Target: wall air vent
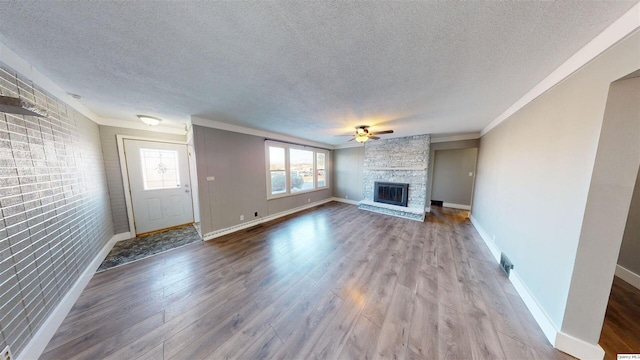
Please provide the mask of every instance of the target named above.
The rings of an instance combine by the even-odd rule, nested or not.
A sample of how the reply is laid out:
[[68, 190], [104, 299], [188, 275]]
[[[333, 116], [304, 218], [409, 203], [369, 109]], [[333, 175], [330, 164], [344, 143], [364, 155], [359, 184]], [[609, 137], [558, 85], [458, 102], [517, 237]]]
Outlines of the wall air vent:
[[508, 277], [510, 276], [510, 273], [514, 266], [504, 253], [501, 253], [500, 264], [500, 266]]
[[0, 112], [23, 115], [42, 117], [46, 117], [47, 115], [46, 111], [40, 108], [26, 100], [20, 98], [5, 96], [0, 96]]

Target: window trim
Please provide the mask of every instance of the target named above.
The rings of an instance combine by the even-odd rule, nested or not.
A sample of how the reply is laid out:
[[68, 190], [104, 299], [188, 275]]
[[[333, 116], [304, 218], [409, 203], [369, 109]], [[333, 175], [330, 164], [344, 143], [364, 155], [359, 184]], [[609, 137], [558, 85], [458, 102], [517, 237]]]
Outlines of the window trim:
[[[265, 140], [265, 147], [266, 183], [267, 195], [267, 200], [282, 198], [307, 193], [329, 189], [330, 187], [330, 151], [328, 150], [314, 147], [281, 142], [270, 140]], [[290, 186], [291, 167], [290, 160], [290, 149], [294, 149], [312, 151], [313, 161], [313, 188], [309, 189], [292, 192]], [[272, 194], [271, 189], [270, 153], [269, 148], [272, 147], [283, 148], [285, 153], [285, 191], [281, 193]], [[317, 165], [317, 153], [325, 153], [325, 185], [321, 187], [318, 186]]]

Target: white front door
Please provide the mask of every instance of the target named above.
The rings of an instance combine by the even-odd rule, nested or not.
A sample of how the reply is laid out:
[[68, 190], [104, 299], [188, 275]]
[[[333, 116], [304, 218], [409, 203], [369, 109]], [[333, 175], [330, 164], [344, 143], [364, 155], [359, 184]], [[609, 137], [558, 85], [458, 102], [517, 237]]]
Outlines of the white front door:
[[124, 148], [132, 203], [135, 228], [136, 233], [140, 234], [193, 222], [193, 211], [187, 151], [187, 145], [148, 141], [124, 139]]

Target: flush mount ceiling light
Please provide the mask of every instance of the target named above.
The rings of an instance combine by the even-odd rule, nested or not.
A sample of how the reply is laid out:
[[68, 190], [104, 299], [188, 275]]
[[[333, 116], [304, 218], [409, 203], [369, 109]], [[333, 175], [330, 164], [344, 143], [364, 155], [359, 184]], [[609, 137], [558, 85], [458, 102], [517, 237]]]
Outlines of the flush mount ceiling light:
[[137, 115], [138, 118], [144, 123], [150, 126], [154, 126], [159, 124], [162, 120], [161, 119], [145, 115]]

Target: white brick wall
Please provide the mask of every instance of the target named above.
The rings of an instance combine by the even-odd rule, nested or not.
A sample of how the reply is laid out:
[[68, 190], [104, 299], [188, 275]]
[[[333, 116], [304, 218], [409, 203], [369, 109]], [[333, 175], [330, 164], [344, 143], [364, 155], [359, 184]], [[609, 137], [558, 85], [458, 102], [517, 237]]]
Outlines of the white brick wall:
[[[408, 207], [424, 209], [427, 205], [428, 164], [429, 160], [430, 135], [426, 134], [406, 137], [365, 142], [364, 155], [363, 188], [363, 199], [373, 201], [374, 182], [384, 182], [409, 183]], [[397, 216], [405, 216], [398, 212]], [[396, 171], [390, 168], [399, 168]]]
[[98, 126], [73, 109], [62, 103], [4, 65], [0, 63], [0, 95], [24, 98], [47, 110], [49, 117], [43, 118], [0, 113], [0, 349], [9, 344], [14, 355], [18, 355], [73, 284], [114, 233], [111, 216]]

